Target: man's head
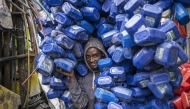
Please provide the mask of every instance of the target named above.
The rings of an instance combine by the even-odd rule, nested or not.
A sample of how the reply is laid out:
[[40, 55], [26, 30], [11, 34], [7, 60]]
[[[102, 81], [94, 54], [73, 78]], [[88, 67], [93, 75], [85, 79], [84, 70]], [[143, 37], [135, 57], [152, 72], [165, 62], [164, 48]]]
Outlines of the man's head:
[[103, 53], [98, 49], [94, 47], [92, 47], [88, 49], [86, 53], [86, 60], [88, 64], [92, 70], [98, 70], [98, 62], [101, 58], [105, 57]]

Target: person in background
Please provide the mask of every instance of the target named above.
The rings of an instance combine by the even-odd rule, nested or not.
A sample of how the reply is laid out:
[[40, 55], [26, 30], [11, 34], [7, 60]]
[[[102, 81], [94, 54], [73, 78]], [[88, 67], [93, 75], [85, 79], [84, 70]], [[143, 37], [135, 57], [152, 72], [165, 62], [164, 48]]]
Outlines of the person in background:
[[88, 72], [89, 71], [87, 75], [83, 77], [79, 77], [79, 79], [76, 79], [74, 71], [67, 73], [69, 72], [64, 72], [63, 70], [56, 68], [57, 71], [64, 75], [69, 76], [70, 79], [67, 85], [68, 88], [72, 97], [72, 101], [75, 106], [80, 109], [86, 108], [89, 109], [93, 109], [94, 107], [95, 102], [97, 101], [94, 95], [95, 88], [94, 81], [95, 77], [99, 75], [100, 73], [98, 66], [98, 62], [100, 59], [108, 57], [108, 56], [101, 41], [95, 38], [89, 38], [89, 40], [86, 44], [84, 50], [84, 59], [85, 63], [88, 68]]

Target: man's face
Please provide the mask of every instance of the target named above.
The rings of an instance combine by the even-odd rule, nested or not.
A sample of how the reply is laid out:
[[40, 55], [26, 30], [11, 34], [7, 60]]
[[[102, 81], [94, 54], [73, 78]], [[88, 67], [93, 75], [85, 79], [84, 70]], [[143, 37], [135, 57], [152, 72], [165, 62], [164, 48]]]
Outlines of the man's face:
[[86, 53], [86, 57], [87, 63], [88, 63], [92, 70], [98, 70], [98, 62], [103, 56], [103, 54], [99, 49], [92, 47], [93, 48], [89, 48]]

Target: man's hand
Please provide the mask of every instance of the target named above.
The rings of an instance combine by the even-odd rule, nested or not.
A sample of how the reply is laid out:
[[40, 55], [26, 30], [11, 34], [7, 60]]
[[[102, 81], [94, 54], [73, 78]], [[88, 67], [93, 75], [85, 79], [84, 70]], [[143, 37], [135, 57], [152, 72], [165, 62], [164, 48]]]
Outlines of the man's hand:
[[71, 72], [66, 72], [61, 69], [56, 67], [56, 71], [57, 71], [66, 76], [69, 76], [69, 79], [71, 83], [75, 82], [75, 74], [73, 69]]

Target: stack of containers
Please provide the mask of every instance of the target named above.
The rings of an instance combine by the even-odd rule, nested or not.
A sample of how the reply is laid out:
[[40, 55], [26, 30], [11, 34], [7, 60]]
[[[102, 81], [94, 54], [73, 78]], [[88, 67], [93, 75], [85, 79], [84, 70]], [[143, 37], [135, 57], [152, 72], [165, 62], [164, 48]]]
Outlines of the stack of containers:
[[[168, 109], [174, 107], [172, 102], [176, 97], [173, 92], [180, 87], [182, 80], [182, 75], [178, 67], [189, 59], [177, 41], [181, 37], [178, 29], [174, 22], [170, 19], [161, 25], [162, 13], [170, 8], [174, 16], [181, 25], [186, 25], [189, 21], [189, 16], [183, 5], [183, 0], [176, 0], [177, 2], [170, 0], [74, 0], [76, 1], [69, 0], [65, 1], [59, 0], [42, 0], [42, 4], [45, 9], [51, 13], [55, 22], [53, 25], [46, 14], [42, 10], [40, 19], [36, 19], [37, 23], [42, 22], [45, 34], [44, 38], [42, 30], [38, 30], [42, 40], [40, 47], [41, 51], [36, 58], [36, 68], [37, 72], [42, 74], [42, 84], [50, 86], [51, 90], [48, 91], [47, 96], [49, 99], [58, 98], [66, 102], [67, 109], [76, 108], [72, 105], [71, 95], [67, 88], [66, 84], [69, 78], [61, 74], [55, 70], [57, 68], [70, 73], [74, 69], [76, 75], [84, 76], [89, 72], [83, 61], [84, 51], [84, 44], [88, 41], [88, 37], [91, 36], [95, 37], [101, 40], [109, 56], [109, 57], [98, 60], [98, 66], [101, 72], [101, 75], [97, 76], [94, 81], [97, 87], [94, 94], [99, 101], [94, 106], [95, 109], [102, 109], [106, 108], [111, 109], [124, 109], [128, 108], [141, 109], [147, 108], [162, 109]], [[183, 92], [183, 96], [187, 96], [189, 95]]]

